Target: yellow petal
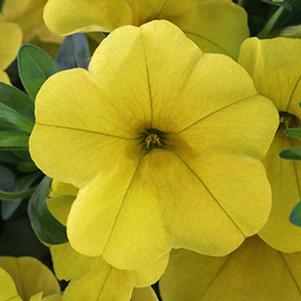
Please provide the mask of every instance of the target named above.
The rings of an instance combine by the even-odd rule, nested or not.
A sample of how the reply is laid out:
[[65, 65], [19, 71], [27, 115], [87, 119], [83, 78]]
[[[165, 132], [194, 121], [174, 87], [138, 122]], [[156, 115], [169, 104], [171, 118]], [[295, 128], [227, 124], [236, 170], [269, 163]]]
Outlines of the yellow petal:
[[[188, 156], [184, 152], [180, 154], [165, 151], [157, 152], [157, 157], [153, 156], [152, 166], [155, 174], [154, 187], [165, 187], [157, 192], [160, 202], [165, 209], [165, 219], [169, 226], [169, 231], [173, 236], [173, 246], [178, 247], [184, 247], [205, 254], [219, 256], [232, 251], [240, 245], [246, 236], [254, 234], [263, 226], [269, 214], [271, 202], [271, 195], [269, 186], [262, 163], [249, 157], [240, 156], [228, 153], [219, 153], [212, 150], [209, 153], [203, 152], [195, 156]], [[155, 162], [164, 162], [161, 166]], [[238, 167], [233, 169], [233, 165]]]
[[67, 233], [72, 247], [81, 253], [90, 256], [98, 256], [103, 255], [105, 260], [112, 265], [121, 269], [134, 269], [146, 266], [158, 260], [170, 250], [170, 244], [163, 223], [160, 202], [156, 195], [157, 187], [149, 175], [155, 174], [153, 158], [154, 153], [152, 153], [134, 165], [120, 165], [118, 173], [114, 172], [106, 175], [103, 174], [80, 191], [71, 209], [67, 223]]
[[110, 266], [100, 259], [89, 273], [78, 279], [72, 280], [66, 289], [64, 295], [64, 300], [69, 301], [95, 300], [100, 301], [129, 301], [132, 293], [134, 279], [132, 273], [130, 272], [118, 270]]
[[[270, 40], [260, 40], [253, 38], [246, 41], [242, 47], [239, 61], [248, 71], [253, 78], [258, 91], [262, 94], [270, 98], [275, 104], [280, 112], [287, 112], [301, 119], [301, 111], [299, 105], [301, 97], [301, 63], [298, 54], [301, 50], [301, 41], [297, 39], [278, 38]], [[287, 161], [279, 158], [279, 153], [284, 149], [294, 147], [300, 147], [300, 143], [294, 141], [284, 137], [282, 125], [279, 129], [265, 160], [268, 177], [272, 187], [273, 201], [271, 215], [266, 225], [260, 233], [260, 236], [273, 247], [284, 252], [295, 252], [301, 250], [301, 243], [298, 237], [301, 233], [301, 229], [291, 224], [288, 218], [292, 209], [295, 204], [301, 197], [300, 191], [301, 179], [301, 166], [299, 162]]]
[[5, 269], [0, 268], [0, 300], [20, 301], [22, 301], [22, 300], [19, 296], [15, 285], [13, 280], [9, 274], [9, 273], [4, 270]]
[[160, 282], [160, 291], [164, 301], [210, 301], [214, 300], [233, 301], [248, 301], [252, 300], [261, 301], [271, 300], [275, 301], [292, 300], [297, 301], [301, 300], [300, 288], [301, 282], [301, 253], [297, 253], [289, 255], [278, 252], [270, 247], [257, 237], [252, 237], [245, 242], [240, 248], [230, 255], [226, 257], [218, 258], [203, 256], [188, 251], [182, 250], [175, 251], [171, 256], [171, 260], [166, 273], [162, 278]]
[[0, 257], [0, 267], [7, 271], [15, 282], [19, 294], [23, 300], [28, 300], [30, 296], [34, 295], [38, 293], [43, 292], [44, 296], [55, 294], [60, 292], [59, 285], [55, 277], [48, 268], [37, 260], [33, 258], [27, 257], [21, 257], [17, 258], [13, 257]]
[[6, 22], [1, 19], [0, 24], [0, 69], [6, 69], [13, 61], [16, 58], [17, 54], [22, 42], [22, 33], [20, 29], [17, 24], [13, 23]]
[[155, 263], [150, 266], [136, 270], [133, 271], [135, 278], [135, 287], [145, 287], [152, 284], [156, 283], [160, 278], [164, 272], [167, 266], [169, 259], [169, 254], [167, 254], [162, 257], [159, 261]]
[[260, 40], [256, 38], [252, 38], [245, 41], [242, 46], [239, 59], [239, 63], [249, 72], [255, 83], [255, 85], [259, 93], [272, 99], [279, 111], [287, 111], [300, 117], [301, 117], [300, 109], [295, 110], [300, 101], [301, 91], [301, 76], [300, 72], [301, 66], [301, 61], [298, 54], [301, 50], [301, 40], [297, 39], [279, 38], [267, 40]]
[[68, 215], [70, 211], [72, 205], [75, 199], [75, 197], [69, 196], [57, 196], [53, 197], [49, 197], [47, 200], [47, 206], [52, 215], [58, 220], [61, 224], [66, 225]]
[[[137, 151], [132, 150], [136, 146], [131, 137], [132, 133], [128, 132], [118, 125], [119, 117], [124, 111], [103, 103], [113, 100], [106, 98], [96, 81], [84, 69], [73, 69], [55, 75], [48, 80], [41, 89], [36, 100], [36, 124], [30, 139], [30, 149], [33, 160], [46, 174], [60, 181], [71, 183], [77, 187], [83, 186], [90, 181], [100, 172], [106, 173], [116, 166], [116, 162], [131, 162], [136, 156]], [[131, 124], [137, 120], [128, 115], [128, 118], [124, 117], [125, 123], [132, 118]], [[114, 123], [114, 114], [118, 115]], [[111, 109], [111, 115], [106, 111]]]
[[44, 292], [40, 292], [40, 293], [34, 295], [30, 297], [29, 301], [42, 301], [43, 297], [42, 299], [43, 293]]
[[35, 295], [31, 297], [29, 301], [62, 301], [63, 299], [62, 295], [54, 295], [48, 296], [44, 298], [43, 297], [43, 293], [41, 292], [42, 293], [35, 294]]
[[52, 296], [48, 296], [42, 299], [42, 301], [63, 301], [63, 296], [61, 295], [50, 295]]
[[[261, 96], [250, 96], [230, 103], [220, 108], [217, 105], [217, 110], [205, 115], [185, 129], [173, 135], [170, 135], [170, 144], [181, 153], [185, 153], [193, 160], [197, 156], [203, 152], [212, 152], [210, 151], [220, 152], [243, 153], [249, 156], [262, 159], [267, 153], [279, 123], [278, 111], [270, 100]], [[202, 140], [198, 137], [204, 137]]]
[[45, 21], [49, 28], [56, 33], [64, 35], [80, 31], [110, 31], [122, 25], [141, 25], [149, 21], [157, 19], [165, 19], [177, 25], [203, 50], [207, 52], [211, 52], [224, 53], [237, 58], [240, 45], [248, 36], [247, 16], [243, 9], [228, 0], [213, 0], [205, 1], [189, 0], [181, 1], [173, 0], [166, 2], [163, 0], [146, 0], [142, 1], [128, 0], [104, 0], [100, 2], [95, 0], [90, 2], [79, 0], [50, 0], [46, 6], [44, 14]]
[[301, 146], [300, 142], [292, 142], [279, 131], [274, 140], [267, 156], [264, 162], [267, 169], [267, 173], [272, 187], [273, 199], [272, 211], [267, 224], [265, 226], [260, 232], [260, 236], [273, 247], [284, 252], [295, 252], [301, 250], [301, 243], [298, 238], [301, 234], [301, 228], [297, 227], [290, 222], [288, 218], [294, 206], [301, 196], [300, 193], [301, 177], [300, 179], [301, 164], [297, 161], [284, 160], [279, 157], [279, 154], [282, 150], [293, 147]]
[[[59, 279], [71, 280], [71, 284], [67, 294], [70, 300], [75, 293], [81, 289], [85, 291], [86, 290], [92, 291], [91, 294], [101, 293], [102, 287], [105, 285], [114, 286], [118, 287], [120, 282], [116, 283], [117, 278], [106, 278], [110, 281], [105, 284], [103, 281], [98, 282], [94, 278], [99, 279], [99, 274], [106, 273], [109, 269], [109, 265], [104, 262], [100, 257], [90, 257], [79, 254], [68, 244], [57, 245], [51, 247], [51, 253], [55, 271], [56, 274]], [[118, 274], [118, 281], [125, 281], [131, 280], [128, 285], [132, 287], [143, 287], [151, 285], [158, 281], [164, 272], [167, 265], [169, 256], [166, 255], [156, 263], [151, 266], [142, 269], [131, 271], [119, 270], [112, 268], [111, 274]], [[113, 297], [106, 294], [99, 300], [106, 300], [105, 298]], [[98, 284], [94, 286], [90, 286], [89, 281]], [[96, 265], [99, 267], [95, 269]], [[123, 301], [118, 299], [116, 300]]]
[[[149, 80], [151, 84], [150, 93], [152, 99], [153, 115], [153, 126], [167, 132], [172, 132], [179, 131], [189, 126], [201, 118], [223, 107], [245, 98], [253, 96], [257, 94], [252, 81], [245, 70], [228, 57], [217, 55], [204, 55], [192, 42], [179, 32], [178, 28], [166, 22], [152, 22], [141, 27], [149, 76]], [[165, 53], [159, 57], [158, 53]], [[239, 80], [240, 85], [236, 85]], [[169, 47], [165, 47], [168, 43]]]
[[148, 288], [144, 288], [134, 289], [132, 296], [131, 301], [158, 301], [157, 297], [155, 293], [151, 288], [147, 287]]
[[98, 262], [99, 258], [97, 257], [90, 257], [82, 255], [78, 253], [73, 249], [71, 247], [69, 243], [58, 245], [54, 245], [50, 248], [56, 276], [61, 280], [69, 280], [74, 278], [78, 278], [85, 274], [89, 272], [94, 265]]
[[45, 301], [63, 301], [63, 296], [61, 295], [52, 295], [47, 297], [46, 297], [41, 300]]
[[172, 1], [168, 1], [160, 13], [160, 18], [169, 20], [178, 26], [205, 52], [222, 53], [230, 56], [234, 58], [238, 57], [240, 46], [243, 41], [249, 36], [249, 32], [247, 24], [247, 14], [241, 7], [228, 0], [211, 0], [207, 1], [189, 0], [180, 1], [174, 0]]
[[44, 5], [46, 4], [47, 0], [21, 0], [23, 1], [15, 0], [5, 0], [3, 6], [2, 11], [4, 16], [6, 20], [17, 23], [23, 31], [25, 43], [31, 40], [38, 35], [42, 40], [49, 42], [59, 42], [58, 37], [51, 33], [45, 27], [42, 16], [43, 14]]
[[51, 189], [47, 201], [47, 206], [52, 215], [58, 220], [61, 224], [66, 225], [67, 219], [69, 212], [78, 192], [78, 190], [75, 186], [54, 180], [52, 182]]
[[6, 72], [5, 72], [1, 70], [0, 71], [0, 82], [3, 82], [7, 84], [10, 84], [10, 80]]
[[50, 196], [76, 196], [78, 192], [78, 188], [70, 184], [64, 183], [53, 179], [51, 186]]
[[[218, 55], [204, 55], [177, 27], [166, 21], [155, 21], [142, 26], [140, 30], [136, 28], [124, 27], [114, 32], [104, 40], [93, 56], [89, 69], [93, 76], [104, 84], [121, 87], [110, 92], [116, 98], [115, 93], [126, 94], [122, 91], [128, 91], [129, 85], [135, 84], [137, 88], [132, 88], [132, 92], [141, 98], [146, 99], [144, 103], [151, 102], [153, 121], [152, 126], [168, 133], [181, 130], [190, 125], [204, 116], [242, 99], [257, 95], [252, 80], [244, 69], [227, 57]], [[126, 79], [132, 79], [132, 83], [120, 78], [120, 74], [127, 74]], [[141, 92], [140, 88], [150, 92], [148, 96]], [[123, 49], [127, 54], [126, 59], [120, 62], [123, 57]], [[139, 66], [135, 72], [132, 71], [132, 65]], [[145, 87], [145, 82], [149, 82], [149, 87]], [[147, 69], [147, 75], [141, 71]], [[158, 57], [158, 53], [165, 54]], [[142, 84], [136, 81], [143, 80]], [[114, 70], [118, 69], [118, 73]]]

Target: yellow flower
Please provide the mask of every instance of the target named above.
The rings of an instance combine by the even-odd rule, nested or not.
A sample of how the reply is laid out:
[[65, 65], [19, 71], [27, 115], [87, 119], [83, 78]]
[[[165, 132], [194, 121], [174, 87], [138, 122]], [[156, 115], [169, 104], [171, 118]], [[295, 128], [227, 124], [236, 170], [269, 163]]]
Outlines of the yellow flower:
[[43, 42], [52, 43], [59, 43], [62, 39], [49, 31], [44, 23], [43, 18], [43, 10], [47, 0], [4, 0], [2, 11], [4, 18], [8, 21], [17, 23], [23, 31], [24, 39], [25, 43], [33, 40], [37, 41], [38, 40]]
[[36, 259], [28, 257], [21, 257], [17, 258], [13, 257], [0, 257], [0, 300], [25, 301], [61, 301], [62, 299], [58, 282], [50, 270]]
[[80, 0], [50, 0], [45, 7], [44, 18], [47, 25], [52, 31], [60, 35], [64, 35], [81, 31], [89, 32], [94, 31], [100, 31], [109, 32], [122, 25], [134, 25], [138, 26], [149, 21], [157, 19], [165, 19], [177, 25], [205, 52], [223, 53], [231, 56], [237, 58], [241, 44], [249, 35], [247, 20], [247, 15], [243, 9], [229, 0], [209, 0], [205, 1], [195, 0], [173, 0], [169, 1], [163, 0], [94, 0], [90, 1]]
[[240, 64], [248, 71], [254, 80], [255, 84], [259, 93], [271, 99], [275, 104], [278, 109], [280, 116], [280, 122], [277, 133], [269, 151], [264, 161], [272, 188], [273, 199], [271, 216], [260, 234], [263, 239], [273, 247], [283, 252], [292, 252], [301, 251], [301, 228], [297, 227], [290, 223], [289, 216], [293, 207], [301, 198], [300, 192], [301, 176], [301, 162], [284, 160], [279, 157], [280, 151], [287, 148], [301, 146], [300, 142], [296, 140], [287, 138], [282, 131], [288, 127], [300, 127], [301, 111], [299, 104], [301, 100], [301, 61], [300, 57], [301, 47], [301, 41], [296, 39], [279, 38], [270, 40], [260, 40], [253, 38], [248, 40], [243, 44], [239, 60]]
[[166, 273], [162, 278], [160, 282], [160, 291], [164, 301], [211, 301], [215, 300], [230, 301], [281, 301], [285, 300], [294, 301], [301, 301], [300, 287], [301, 283], [301, 253], [287, 254], [282, 253], [272, 248], [256, 236], [247, 239], [243, 245], [237, 250], [228, 256], [216, 258], [212, 257], [204, 256], [191, 252], [183, 250], [178, 250], [173, 252]]
[[[136, 288], [149, 286], [157, 282], [164, 272], [168, 261], [169, 255], [165, 256], [158, 262], [150, 267], [146, 267], [142, 269], [134, 271], [128, 270], [119, 270], [109, 265], [100, 257], [89, 257], [79, 254], [68, 243], [60, 245], [52, 246], [51, 248], [52, 258], [56, 275], [59, 279], [72, 280], [64, 292], [64, 300], [76, 301], [89, 300], [105, 301], [114, 300], [122, 301], [135, 300], [147, 301], [147, 299], [152, 300], [153, 292], [143, 289]], [[65, 184], [60, 182], [54, 181], [52, 185], [52, 189], [47, 202], [48, 207], [54, 216], [63, 224], [65, 224], [72, 204], [77, 194], [77, 189], [71, 185]]]
[[22, 42], [22, 33], [20, 29], [17, 24], [5, 22], [3, 17], [0, 13], [0, 82], [10, 83], [10, 82], [8, 77], [4, 70], [11, 64], [16, 57]]
[[166, 21], [154, 21], [141, 27], [127, 26], [119, 28], [103, 41], [92, 57], [89, 70], [75, 69], [58, 73], [45, 82], [37, 96], [36, 107], [36, 123], [30, 139], [30, 150], [33, 159], [40, 168], [51, 177], [81, 188], [68, 217], [67, 226], [68, 237], [73, 248], [84, 255], [93, 256], [103, 256], [106, 262], [120, 269], [136, 269], [157, 261], [172, 248], [184, 247], [208, 255], [223, 255], [237, 248], [247, 236], [253, 235], [263, 226], [269, 215], [271, 203], [271, 192], [261, 160], [266, 154], [278, 125], [278, 115], [271, 101], [257, 94], [252, 81], [247, 72], [227, 56], [204, 53], [175, 26]]

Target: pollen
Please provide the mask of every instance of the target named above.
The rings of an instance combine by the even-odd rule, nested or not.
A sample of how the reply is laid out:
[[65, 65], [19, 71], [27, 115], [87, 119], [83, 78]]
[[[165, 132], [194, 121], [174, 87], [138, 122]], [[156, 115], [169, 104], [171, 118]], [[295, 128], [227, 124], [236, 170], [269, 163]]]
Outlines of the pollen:
[[154, 148], [158, 148], [162, 147], [162, 144], [160, 140], [160, 136], [159, 135], [154, 133], [155, 134], [150, 134], [146, 137], [144, 142], [145, 144], [145, 148], [148, 150]]

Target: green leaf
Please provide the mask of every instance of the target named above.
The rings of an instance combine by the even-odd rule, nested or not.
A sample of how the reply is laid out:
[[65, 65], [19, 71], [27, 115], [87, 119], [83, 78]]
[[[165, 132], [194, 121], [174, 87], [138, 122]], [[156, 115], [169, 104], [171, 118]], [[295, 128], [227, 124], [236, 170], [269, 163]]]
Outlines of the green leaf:
[[[28, 190], [38, 178], [42, 176], [41, 172], [36, 172], [31, 174], [17, 179], [14, 184], [13, 189], [14, 192]], [[13, 201], [2, 201], [1, 204], [1, 215], [4, 220], [5, 220], [9, 219], [18, 208], [21, 204], [22, 200], [21, 198]]]
[[299, 148], [291, 148], [293, 149], [289, 149], [281, 151], [279, 155], [280, 155], [281, 158], [291, 160], [301, 160], [301, 149]]
[[299, 202], [294, 208], [291, 213], [290, 218], [291, 223], [292, 223], [300, 227], [301, 227], [301, 202]]
[[1, 164], [0, 165], [0, 190], [8, 191], [11, 190], [14, 184], [15, 180], [15, 176], [13, 172], [8, 168], [5, 166]]
[[60, 244], [68, 241], [66, 233], [66, 227], [59, 223], [48, 210], [46, 202], [51, 183], [51, 178], [45, 177], [40, 184], [32, 196], [29, 202], [28, 209], [29, 217], [31, 221], [32, 226], [38, 238], [42, 241], [49, 244]]
[[20, 161], [20, 159], [16, 156], [11, 151], [0, 149], [0, 162], [9, 164], [13, 164], [14, 165], [19, 163]]
[[34, 122], [34, 104], [30, 98], [25, 94], [19, 90], [3, 83], [0, 83], [0, 118], [1, 126], [2, 130], [10, 128], [10, 127], [19, 128], [26, 132], [30, 133], [32, 129]]
[[27, 149], [28, 147], [28, 145], [29, 135], [23, 132], [17, 131], [0, 131], [0, 148], [23, 148]]
[[29, 120], [34, 121], [34, 104], [30, 97], [18, 89], [9, 85], [0, 82], [0, 103], [4, 104], [25, 117]]
[[36, 187], [26, 190], [17, 192], [10, 192], [0, 191], [0, 200], [7, 201], [16, 201], [20, 199], [24, 199], [30, 197], [33, 193], [35, 191]]
[[281, 29], [288, 25], [290, 25], [291, 21], [296, 21], [296, 18], [301, 11], [301, 0], [289, 0], [291, 1], [287, 1], [290, 6], [289, 10], [285, 8], [285, 6], [281, 6], [274, 12], [261, 31], [258, 35], [258, 37], [263, 39], [267, 38], [271, 38], [277, 36]]
[[17, 169], [22, 172], [27, 173], [29, 173], [40, 170], [36, 166], [33, 161], [22, 161], [24, 162], [20, 162], [17, 166]]
[[18, 150], [18, 149], [11, 152], [16, 156], [16, 157], [20, 159], [18, 163], [21, 161], [31, 161], [31, 157], [29, 153], [29, 150], [28, 149], [24, 150]]
[[58, 51], [58, 54], [56, 60], [60, 66], [63, 70], [80, 67], [87, 69], [89, 61], [91, 57], [88, 40], [85, 34], [81, 33], [77, 33], [66, 37], [64, 41]]
[[59, 71], [59, 68], [56, 62], [50, 56], [37, 46], [29, 44], [25, 44], [20, 48], [18, 56], [18, 64], [19, 74], [23, 85], [30, 97], [34, 100], [43, 83], [52, 75]]
[[287, 128], [289, 129], [285, 129], [284, 132], [287, 137], [295, 138], [300, 139], [301, 139], [301, 129], [295, 128]]
[[12, 108], [2, 103], [0, 103], [0, 119], [28, 133], [31, 133], [34, 123], [30, 120], [25, 117], [20, 113]]
[[284, 0], [261, 0], [261, 1], [269, 4], [278, 6], [283, 7], [288, 10], [291, 11], [292, 9], [292, 7], [290, 3], [288, 2], [290, 1]]

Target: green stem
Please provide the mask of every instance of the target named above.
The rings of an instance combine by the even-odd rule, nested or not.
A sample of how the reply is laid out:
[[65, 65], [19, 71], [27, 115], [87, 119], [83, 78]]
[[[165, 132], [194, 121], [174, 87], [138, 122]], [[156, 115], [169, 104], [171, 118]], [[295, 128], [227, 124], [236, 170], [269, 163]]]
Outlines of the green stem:
[[268, 38], [273, 30], [277, 21], [278, 21], [279, 17], [281, 16], [285, 9], [284, 7], [279, 7], [276, 11], [268, 21], [264, 27], [260, 32], [258, 35], [259, 38], [262, 39]]
[[36, 187], [34, 187], [25, 191], [15, 192], [8, 192], [0, 191], [0, 200], [7, 201], [13, 201], [23, 199], [31, 196], [34, 191], [35, 191]]

